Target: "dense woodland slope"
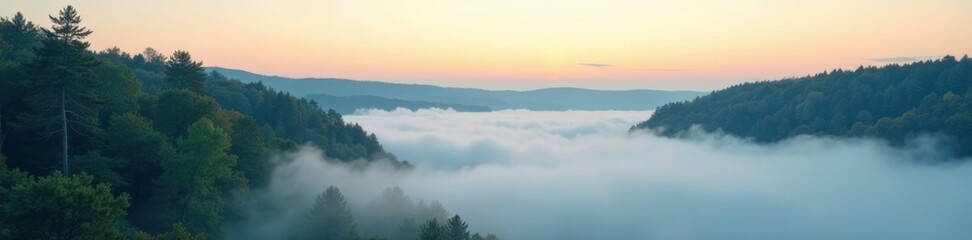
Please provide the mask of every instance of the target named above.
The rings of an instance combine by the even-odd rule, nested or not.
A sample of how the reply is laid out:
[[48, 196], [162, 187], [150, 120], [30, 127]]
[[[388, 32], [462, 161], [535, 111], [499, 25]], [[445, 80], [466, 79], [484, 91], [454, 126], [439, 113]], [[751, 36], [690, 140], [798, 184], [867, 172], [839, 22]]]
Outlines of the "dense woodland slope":
[[852, 71], [836, 70], [805, 77], [775, 81], [748, 83], [730, 87], [693, 100], [668, 104], [658, 108], [651, 118], [634, 127], [656, 129], [661, 135], [674, 136], [696, 124], [707, 131], [720, 130], [730, 134], [754, 139], [759, 142], [773, 142], [803, 134], [837, 136], [875, 137], [886, 139], [895, 144], [902, 144], [919, 135], [938, 134], [951, 138], [951, 150], [962, 156], [972, 155], [972, 62], [967, 55], [959, 59], [949, 55], [941, 59], [898, 65], [894, 64], [881, 67], [861, 67]]
[[208, 67], [207, 69], [246, 82], [258, 82], [300, 96], [308, 96], [314, 94], [320, 94], [338, 97], [372, 96], [402, 101], [411, 101], [484, 107], [493, 110], [516, 109], [543, 110], [648, 110], [670, 102], [686, 100], [702, 95], [702, 92], [688, 91], [638, 90], [598, 90], [574, 88], [549, 88], [527, 91], [489, 90], [470, 88], [457, 88], [415, 84], [404, 84], [370, 81], [360, 81], [343, 79], [313, 78], [297, 79], [274, 76], [266, 76], [239, 70], [216, 67]]
[[[336, 111], [323, 111], [315, 102], [272, 89], [258, 83], [244, 83], [215, 74], [206, 74], [200, 62], [193, 60], [188, 52], [181, 51], [165, 56], [150, 48], [133, 56], [116, 48], [93, 53], [84, 39], [93, 32], [83, 27], [77, 11], [69, 5], [52, 18], [51, 28], [38, 27], [18, 13], [11, 18], [0, 18], [0, 239], [216, 239], [225, 236], [225, 225], [260, 216], [246, 216], [242, 210], [258, 199], [250, 199], [250, 191], [266, 187], [272, 170], [271, 155], [295, 150], [298, 145], [307, 144], [320, 148], [333, 162], [386, 161], [403, 169], [409, 166], [383, 150], [376, 137], [355, 124], [346, 123]], [[343, 196], [338, 189], [331, 187], [324, 192], [302, 222], [295, 223], [284, 238], [358, 239], [358, 232]], [[419, 231], [467, 231], [464, 224], [456, 215], [453, 229], [437, 224], [419, 225], [426, 215], [399, 215], [396, 224], [408, 219], [414, 223], [402, 227], [416, 235], [397, 235], [401, 239], [414, 239]], [[443, 210], [433, 217], [446, 221]]]

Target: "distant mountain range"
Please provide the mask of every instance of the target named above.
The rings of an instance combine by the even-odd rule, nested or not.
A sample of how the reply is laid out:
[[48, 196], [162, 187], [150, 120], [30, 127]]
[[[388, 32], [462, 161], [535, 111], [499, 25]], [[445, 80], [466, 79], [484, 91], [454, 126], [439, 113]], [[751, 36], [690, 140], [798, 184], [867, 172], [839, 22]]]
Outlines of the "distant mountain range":
[[489, 90], [470, 88], [441, 87], [432, 85], [408, 84], [328, 78], [302, 78], [298, 79], [275, 76], [267, 76], [240, 70], [217, 67], [206, 67], [207, 71], [215, 71], [229, 78], [237, 79], [245, 83], [260, 82], [272, 88], [316, 100], [323, 108], [331, 108], [344, 113], [352, 112], [359, 108], [371, 108], [388, 109], [398, 107], [413, 109], [430, 107], [453, 108], [458, 111], [482, 111], [512, 109], [547, 110], [650, 110], [668, 103], [693, 99], [706, 93], [693, 91], [633, 90], [596, 90], [576, 88], [549, 88], [526, 91], [500, 90]]
[[360, 109], [378, 109], [390, 111], [399, 108], [404, 108], [413, 110], [425, 108], [432, 108], [451, 109], [462, 112], [488, 112], [492, 110], [489, 107], [468, 105], [441, 103], [437, 103], [396, 99], [392, 99], [374, 96], [333, 96], [321, 94], [313, 94], [305, 96], [319, 103], [319, 105], [327, 109], [332, 109], [341, 114], [351, 114]]

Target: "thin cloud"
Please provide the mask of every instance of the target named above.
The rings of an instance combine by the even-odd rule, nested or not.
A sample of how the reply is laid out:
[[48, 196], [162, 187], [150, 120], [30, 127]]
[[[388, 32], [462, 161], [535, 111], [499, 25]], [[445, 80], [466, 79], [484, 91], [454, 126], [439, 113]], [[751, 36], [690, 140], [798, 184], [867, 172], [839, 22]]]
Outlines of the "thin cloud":
[[694, 71], [694, 69], [680, 68], [634, 68], [632, 69], [627, 69], [630, 71], [643, 71], [662, 72], [681, 72]]
[[867, 59], [874, 62], [891, 63], [908, 63], [922, 61], [934, 58], [935, 57], [923, 56], [901, 56], [897, 57], [877, 58], [873, 58]]
[[599, 63], [579, 63], [578, 65], [589, 67], [598, 68], [612, 67], [614, 65], [609, 64]]

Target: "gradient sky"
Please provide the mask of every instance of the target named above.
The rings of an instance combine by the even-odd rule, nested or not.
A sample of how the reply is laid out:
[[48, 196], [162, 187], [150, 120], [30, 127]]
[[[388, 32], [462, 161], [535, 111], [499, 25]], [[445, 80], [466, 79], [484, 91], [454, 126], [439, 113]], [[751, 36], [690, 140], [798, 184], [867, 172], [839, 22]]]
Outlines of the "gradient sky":
[[876, 65], [972, 53], [972, 0], [794, 1], [626, 1], [523, 0], [467, 1], [385, 1], [349, 0], [333, 1], [293, 0], [257, 1], [232, 0], [192, 1], [186, 0], [156, 1], [89, 0], [85, 1], [10, 0], [0, 2], [0, 16], [11, 16], [18, 10], [43, 27], [51, 25], [46, 17], [69, 3], [74, 5], [93, 34], [89, 37], [93, 50], [116, 46], [127, 52], [139, 52], [147, 46], [168, 53], [182, 48], [206, 65], [243, 69], [262, 74], [295, 77], [330, 77], [499, 89], [527, 89], [556, 86], [573, 86], [604, 89], [640, 88], [714, 90], [741, 82], [801, 76], [836, 68], [854, 68], [859, 65]]

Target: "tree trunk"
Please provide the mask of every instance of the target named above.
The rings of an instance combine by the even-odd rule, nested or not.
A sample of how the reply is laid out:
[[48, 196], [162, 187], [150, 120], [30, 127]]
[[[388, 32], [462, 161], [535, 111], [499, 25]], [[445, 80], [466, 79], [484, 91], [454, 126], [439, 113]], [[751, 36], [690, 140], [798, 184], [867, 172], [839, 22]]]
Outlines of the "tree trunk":
[[66, 112], [65, 90], [62, 86], [61, 101], [61, 118], [62, 122], [61, 126], [62, 138], [62, 171], [65, 176], [69, 174], [68, 155], [68, 132]]

